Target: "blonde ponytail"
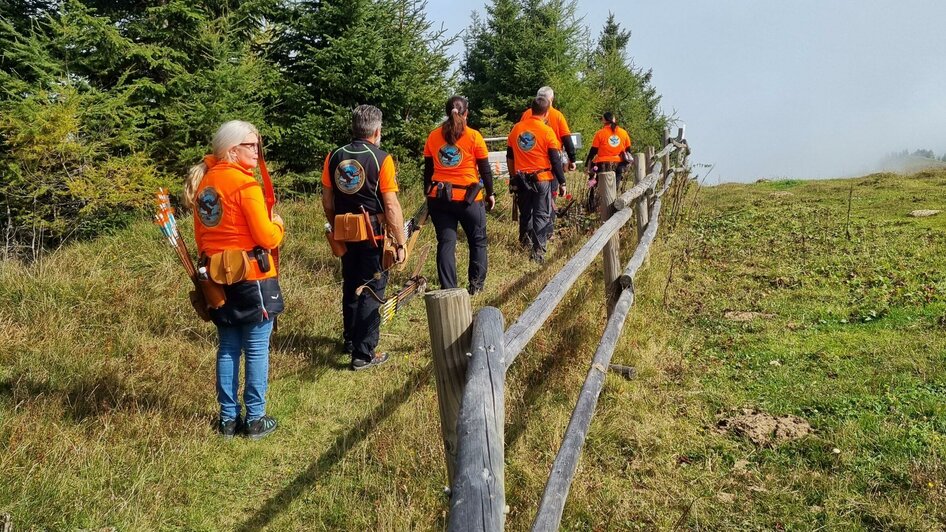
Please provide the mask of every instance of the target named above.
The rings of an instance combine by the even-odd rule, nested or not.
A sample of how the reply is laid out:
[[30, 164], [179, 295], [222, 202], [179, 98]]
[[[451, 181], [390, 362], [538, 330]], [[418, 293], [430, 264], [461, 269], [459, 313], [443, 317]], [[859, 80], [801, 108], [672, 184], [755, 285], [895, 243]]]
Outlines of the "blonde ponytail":
[[189, 210], [193, 210], [195, 206], [195, 195], [200, 183], [209, 169], [205, 162], [201, 162], [191, 167], [185, 182], [183, 201], [183, 205]]

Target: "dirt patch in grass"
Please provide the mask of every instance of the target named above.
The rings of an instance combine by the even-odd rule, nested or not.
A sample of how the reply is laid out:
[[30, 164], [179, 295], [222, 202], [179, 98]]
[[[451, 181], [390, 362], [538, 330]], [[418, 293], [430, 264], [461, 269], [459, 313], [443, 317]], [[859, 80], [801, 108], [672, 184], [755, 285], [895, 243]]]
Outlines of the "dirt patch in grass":
[[790, 441], [800, 439], [814, 431], [808, 422], [803, 419], [793, 415], [783, 416], [776, 416], [756, 410], [744, 408], [736, 415], [720, 418], [717, 422], [717, 430], [723, 433], [728, 433], [747, 438], [758, 446], [774, 446]]

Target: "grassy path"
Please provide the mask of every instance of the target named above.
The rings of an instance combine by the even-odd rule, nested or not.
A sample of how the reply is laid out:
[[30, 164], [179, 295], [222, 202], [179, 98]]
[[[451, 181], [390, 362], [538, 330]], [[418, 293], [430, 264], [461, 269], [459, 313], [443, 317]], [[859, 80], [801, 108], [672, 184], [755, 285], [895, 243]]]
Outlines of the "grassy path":
[[[636, 381], [609, 376], [565, 513], [564, 528], [582, 530], [698, 528], [719, 529], [936, 529], [946, 526], [946, 276], [946, 217], [907, 218], [910, 209], [941, 207], [946, 173], [911, 177], [876, 176], [855, 180], [714, 187], [691, 193], [689, 219], [659, 241], [638, 282], [638, 300], [613, 361], [638, 367]], [[0, 331], [0, 513], [12, 513], [17, 528], [220, 529], [443, 529], [447, 504], [441, 493], [445, 475], [422, 303], [414, 303], [381, 340], [396, 359], [377, 371], [352, 374], [339, 354], [338, 270], [321, 237], [322, 216], [317, 198], [283, 207], [291, 235], [284, 251], [284, 287], [289, 304], [274, 341], [269, 410], [282, 424], [275, 435], [259, 442], [218, 440], [211, 432], [215, 333], [190, 317], [182, 275], [150, 225], [143, 223], [114, 236], [60, 250], [36, 266], [0, 263]], [[573, 290], [509, 373], [507, 401], [507, 486], [510, 530], [527, 529], [604, 322], [600, 276], [590, 272]], [[505, 201], [490, 219], [490, 273], [486, 292], [474, 298], [474, 306], [496, 305], [511, 322], [584, 238], [566, 233], [556, 241], [550, 262], [540, 268], [524, 260]], [[717, 419], [744, 408], [804, 418], [815, 428], [812, 436], [767, 447], [716, 430]], [[759, 313], [747, 322], [725, 318], [730, 311]], [[851, 221], [847, 222], [847, 198], [854, 184]], [[436, 279], [432, 259], [424, 273]]]

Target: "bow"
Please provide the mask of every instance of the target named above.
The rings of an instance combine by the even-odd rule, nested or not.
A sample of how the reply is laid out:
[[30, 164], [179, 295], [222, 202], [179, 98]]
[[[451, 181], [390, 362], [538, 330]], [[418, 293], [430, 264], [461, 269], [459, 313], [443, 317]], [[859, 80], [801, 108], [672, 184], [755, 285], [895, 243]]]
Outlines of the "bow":
[[426, 245], [421, 251], [414, 269], [402, 288], [394, 295], [386, 299], [382, 299], [366, 284], [357, 288], [355, 292], [359, 297], [365, 290], [373, 298], [380, 303], [379, 312], [382, 326], [390, 322], [399, 310], [405, 306], [412, 299], [426, 290], [427, 282], [426, 278], [420, 275], [430, 249], [430, 245]]
[[[264, 199], [270, 220], [273, 221], [273, 211], [274, 207], [277, 202], [272, 181], [265, 162], [262, 146], [263, 144], [261, 136], [258, 136], [258, 160], [263, 183], [263, 187]], [[277, 273], [279, 270], [279, 249], [278, 247], [270, 251]]]

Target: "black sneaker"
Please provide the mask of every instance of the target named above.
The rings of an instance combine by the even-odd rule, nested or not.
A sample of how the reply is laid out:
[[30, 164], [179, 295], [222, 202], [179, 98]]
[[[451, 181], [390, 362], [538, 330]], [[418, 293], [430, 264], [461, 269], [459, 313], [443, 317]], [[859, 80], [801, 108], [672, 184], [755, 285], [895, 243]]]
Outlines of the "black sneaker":
[[540, 265], [544, 263], [544, 253], [534, 251], [530, 253], [530, 260]]
[[359, 371], [384, 364], [389, 358], [387, 353], [380, 353], [382, 354], [377, 354], [369, 361], [358, 358], [354, 358], [351, 363], [351, 370], [355, 371]]
[[242, 428], [242, 421], [239, 417], [236, 419], [231, 419], [227, 420], [219, 419], [216, 425], [217, 431], [226, 439], [232, 439]]
[[277, 427], [277, 423], [275, 419], [269, 416], [263, 416], [263, 417], [253, 420], [247, 423], [245, 431], [245, 435], [250, 439], [256, 440], [264, 437], [274, 432]]
[[351, 354], [353, 351], [353, 342], [350, 340], [344, 340], [343, 345], [342, 352], [345, 354]]

